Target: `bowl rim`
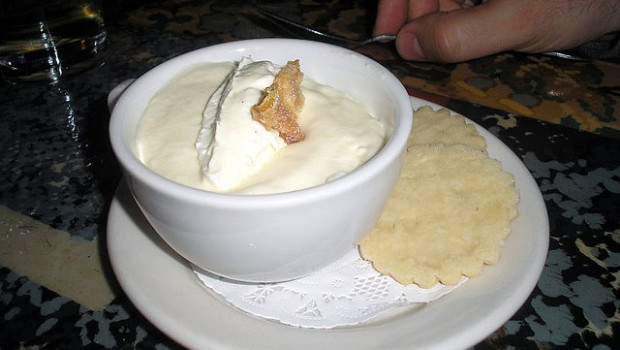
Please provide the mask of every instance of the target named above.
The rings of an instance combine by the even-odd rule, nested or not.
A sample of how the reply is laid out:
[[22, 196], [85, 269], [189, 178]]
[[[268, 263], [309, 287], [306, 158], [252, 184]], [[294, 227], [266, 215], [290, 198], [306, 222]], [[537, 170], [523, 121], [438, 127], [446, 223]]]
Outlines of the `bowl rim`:
[[[203, 204], [216, 203], [220, 207], [233, 207], [242, 208], [289, 205], [313, 201], [341, 193], [375, 176], [390, 163], [404, 153], [413, 122], [413, 112], [408, 93], [400, 81], [387, 69], [377, 62], [368, 57], [348, 49], [324, 43], [298, 39], [273, 39], [252, 39], [218, 44], [186, 52], [168, 60], [152, 68], [138, 78], [121, 94], [111, 114], [109, 126], [109, 137], [113, 151], [125, 172], [163, 193], [173, 197], [182, 198], [188, 202]], [[126, 131], [123, 111], [131, 104], [130, 100], [140, 94], [140, 88], [150, 82], [154, 76], [161, 74], [170, 67], [181, 65], [189, 66], [185, 61], [190, 61], [198, 57], [207, 56], [210, 51], [219, 50], [228, 50], [236, 53], [257, 45], [303, 45], [319, 49], [339, 52], [353, 55], [364, 64], [369, 65], [384, 74], [383, 82], [394, 97], [395, 113], [397, 117], [391, 134], [381, 149], [365, 163], [341, 177], [323, 184], [292, 191], [267, 194], [246, 194], [213, 192], [184, 185], [161, 176], [144, 165], [125, 141]]]

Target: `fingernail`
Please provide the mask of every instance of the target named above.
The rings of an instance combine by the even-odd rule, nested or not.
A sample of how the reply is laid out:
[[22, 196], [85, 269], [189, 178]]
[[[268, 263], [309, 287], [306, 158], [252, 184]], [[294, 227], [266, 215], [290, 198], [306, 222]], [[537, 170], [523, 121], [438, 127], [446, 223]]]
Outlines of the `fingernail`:
[[414, 33], [410, 32], [406, 32], [401, 35], [398, 41], [398, 51], [401, 56], [406, 59], [417, 60], [424, 60], [425, 58], [422, 49], [418, 40]]

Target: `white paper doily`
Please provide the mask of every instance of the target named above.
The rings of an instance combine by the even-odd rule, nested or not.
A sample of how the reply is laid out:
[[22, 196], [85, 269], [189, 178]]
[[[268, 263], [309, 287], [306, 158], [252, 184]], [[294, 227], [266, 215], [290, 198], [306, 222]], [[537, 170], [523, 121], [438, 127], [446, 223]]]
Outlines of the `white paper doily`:
[[312, 328], [324, 329], [357, 324], [370, 320], [388, 312], [416, 303], [428, 303], [454, 290], [463, 284], [468, 278], [463, 278], [458, 285], [446, 286], [439, 284], [429, 289], [424, 289], [414, 285], [402, 285], [390, 277], [379, 273], [366, 261], [361, 258], [356, 248], [344, 257], [327, 267], [306, 277], [286, 282], [269, 284], [244, 284], [220, 278], [193, 266], [194, 271], [200, 281], [207, 287], [223, 297], [227, 302], [248, 313], [294, 326]]

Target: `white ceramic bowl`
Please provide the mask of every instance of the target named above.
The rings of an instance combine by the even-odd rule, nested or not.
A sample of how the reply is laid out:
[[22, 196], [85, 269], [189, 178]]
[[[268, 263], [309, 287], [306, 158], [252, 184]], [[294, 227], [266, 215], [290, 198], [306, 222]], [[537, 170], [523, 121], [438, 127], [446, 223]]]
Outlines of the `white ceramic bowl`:
[[[164, 240], [182, 256], [195, 265], [220, 276], [247, 282], [275, 282], [301, 277], [328, 265], [348, 253], [371, 228], [381, 213], [400, 171], [405, 147], [412, 124], [412, 110], [408, 94], [397, 78], [376, 62], [364, 56], [343, 48], [315, 42], [286, 39], [259, 39], [216, 45], [184, 54], [162, 64], [140, 77], [123, 92], [113, 109], [110, 125], [110, 138], [113, 149], [121, 164], [132, 194], [149, 222]], [[391, 136], [380, 152], [358, 169], [336, 180], [311, 188], [285, 193], [265, 195], [238, 195], [214, 193], [187, 187], [163, 178], [143, 165], [136, 156], [134, 138], [139, 120], [151, 97], [171, 78], [193, 64], [204, 62], [238, 61], [244, 56], [250, 56], [255, 60], [266, 59], [281, 65], [292, 59], [301, 59], [305, 76], [344, 92], [362, 102], [373, 115], [384, 120], [391, 130]]]

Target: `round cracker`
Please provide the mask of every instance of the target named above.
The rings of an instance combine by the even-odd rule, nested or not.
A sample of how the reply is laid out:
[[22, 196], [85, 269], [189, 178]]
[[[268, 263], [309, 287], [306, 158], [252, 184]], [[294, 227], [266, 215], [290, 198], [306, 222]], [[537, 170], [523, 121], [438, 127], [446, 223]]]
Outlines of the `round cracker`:
[[449, 144], [462, 144], [478, 150], [486, 152], [486, 141], [477, 131], [473, 125], [467, 124], [464, 117], [457, 114], [452, 114], [448, 109], [442, 109], [435, 111], [429, 106], [425, 106], [418, 109], [415, 113], [412, 133], [408, 144], [409, 148], [413, 145], [421, 145], [438, 143]]
[[503, 171], [500, 163], [478, 150], [462, 145], [433, 144], [416, 146], [408, 150], [402, 172], [391, 197], [375, 228], [360, 243], [360, 254], [372, 263], [377, 271], [391, 276], [400, 283], [407, 284], [414, 283], [426, 288], [431, 287], [437, 283], [452, 284], [458, 283], [463, 275], [471, 277], [478, 275], [484, 264], [494, 264], [498, 260], [503, 242], [510, 231], [510, 223], [517, 215], [518, 196], [515, 189], [513, 176]]

